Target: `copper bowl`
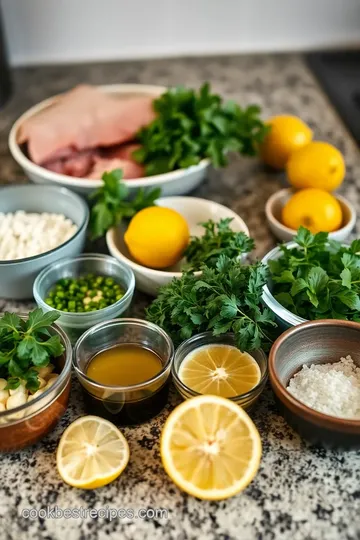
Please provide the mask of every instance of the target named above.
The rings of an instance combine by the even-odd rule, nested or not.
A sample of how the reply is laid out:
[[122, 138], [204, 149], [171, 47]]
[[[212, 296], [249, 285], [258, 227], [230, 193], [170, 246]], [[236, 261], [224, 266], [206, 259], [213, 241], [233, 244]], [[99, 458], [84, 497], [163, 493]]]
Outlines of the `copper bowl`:
[[[0, 413], [0, 452], [5, 452], [18, 450], [37, 442], [47, 434], [57, 423], [66, 410], [68, 404], [70, 389], [71, 366], [72, 356], [72, 348], [69, 339], [65, 333], [61, 328], [54, 324], [51, 328], [51, 332], [59, 335], [62, 343], [65, 349], [63, 355], [51, 361], [55, 366], [55, 371], [59, 376], [54, 384], [42, 394], [30, 402], [23, 405]], [[28, 316], [21, 315], [22, 319]]]
[[318, 320], [304, 323], [289, 329], [276, 340], [270, 352], [269, 359], [269, 378], [280, 410], [287, 421], [300, 435], [315, 444], [333, 448], [360, 448], [360, 420], [355, 420], [333, 417], [314, 410], [299, 401], [286, 390], [289, 381], [298, 370], [305, 364], [338, 362], [343, 357], [350, 355], [356, 364], [360, 367], [360, 324], [355, 322], [335, 320]]

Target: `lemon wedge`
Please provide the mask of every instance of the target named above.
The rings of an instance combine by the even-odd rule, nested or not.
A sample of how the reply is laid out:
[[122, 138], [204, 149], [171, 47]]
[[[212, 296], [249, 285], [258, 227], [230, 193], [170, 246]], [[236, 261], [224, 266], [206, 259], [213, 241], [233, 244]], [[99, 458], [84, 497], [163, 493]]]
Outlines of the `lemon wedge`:
[[262, 452], [260, 436], [253, 422], [244, 410], [232, 401], [215, 395], [201, 395], [185, 401], [173, 410], [166, 421], [161, 438], [161, 457], [166, 472], [178, 487], [194, 497], [207, 500], [222, 500], [235, 495], [243, 490], [254, 478], [259, 467]]
[[125, 438], [115, 425], [105, 419], [95, 416], [85, 416], [79, 418], [67, 427], [60, 440], [56, 457], [58, 470], [61, 477], [66, 483], [74, 487], [86, 489], [94, 489], [108, 484], [117, 478], [124, 471], [129, 459], [129, 447]]
[[225, 344], [221, 345], [207, 345], [194, 350], [185, 357], [180, 367], [178, 375], [180, 379], [187, 387], [200, 394], [212, 394], [227, 398], [241, 395], [251, 390], [259, 383], [261, 376], [260, 368], [255, 359], [249, 354], [241, 351], [235, 347]]

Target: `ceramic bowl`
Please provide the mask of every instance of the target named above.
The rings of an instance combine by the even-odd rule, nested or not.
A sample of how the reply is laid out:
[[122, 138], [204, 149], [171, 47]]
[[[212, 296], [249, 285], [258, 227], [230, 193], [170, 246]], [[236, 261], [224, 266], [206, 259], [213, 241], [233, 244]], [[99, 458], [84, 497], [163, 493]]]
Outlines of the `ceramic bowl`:
[[[55, 370], [59, 375], [54, 384], [39, 396], [21, 406], [8, 410], [0, 412], [0, 451], [6, 452], [18, 450], [35, 443], [44, 437], [57, 423], [66, 410], [69, 398], [71, 379], [72, 348], [68, 336], [55, 324], [50, 327], [51, 334], [58, 335], [65, 349], [63, 355], [54, 360]], [[23, 319], [27, 319], [27, 315], [20, 315]]]
[[[273, 194], [267, 201], [265, 208], [265, 213], [269, 227], [274, 236], [280, 240], [286, 242], [291, 241], [298, 231], [289, 228], [282, 224], [281, 219], [281, 212], [286, 203], [294, 193], [294, 190], [290, 189], [283, 189]], [[340, 229], [329, 234], [329, 238], [341, 242], [348, 238], [356, 223], [356, 213], [354, 208], [342, 195], [334, 194], [341, 206], [343, 215], [343, 222]]]
[[124, 291], [124, 295], [121, 299], [107, 307], [99, 310], [86, 313], [79, 313], [59, 311], [60, 316], [57, 322], [64, 330], [70, 339], [71, 343], [75, 343], [78, 338], [88, 329], [97, 324], [123, 315], [130, 306], [134, 292], [135, 286], [135, 280], [134, 275], [131, 269], [108, 255], [96, 254], [87, 253], [78, 257], [65, 259], [57, 262], [44, 269], [38, 276], [34, 282], [33, 293], [36, 303], [44, 312], [56, 310], [48, 305], [45, 300], [50, 290], [58, 280], [65, 278], [74, 277], [91, 273], [102, 276], [113, 278], [116, 282], [120, 284]]
[[355, 447], [360, 448], [360, 420], [353, 420], [338, 418], [321, 413], [303, 404], [289, 393], [286, 388], [291, 378], [305, 364], [338, 362], [343, 357], [350, 355], [360, 368], [360, 324], [348, 321], [324, 320], [319, 320], [305, 323], [288, 330], [277, 339], [270, 352], [269, 359], [269, 378], [277, 401], [281, 411], [288, 422], [299, 434], [313, 443], [331, 447], [350, 448]]
[[[158, 205], [176, 210], [185, 218], [188, 223], [191, 235], [196, 236], [203, 235], [204, 229], [198, 224], [207, 221], [211, 219], [216, 222], [224, 218], [233, 218], [231, 225], [234, 231], [243, 232], [249, 235], [249, 231], [244, 221], [234, 212], [228, 208], [218, 203], [204, 199], [189, 197], [164, 197], [157, 200]], [[182, 260], [173, 267], [163, 270], [152, 269], [141, 265], [134, 261], [129, 252], [124, 241], [124, 234], [127, 226], [124, 225], [107, 231], [106, 239], [107, 245], [110, 252], [115, 258], [127, 265], [132, 269], [135, 275], [136, 283], [136, 287], [143, 292], [156, 297], [158, 288], [170, 282], [174, 278], [179, 278], [182, 274], [181, 268], [185, 261]]]
[[23, 259], [0, 261], [0, 297], [16, 300], [23, 299], [30, 299], [32, 295], [33, 284], [36, 277], [42, 269], [58, 260], [79, 255], [82, 251], [85, 243], [87, 227], [89, 219], [89, 210], [84, 200], [76, 194], [65, 188], [50, 186], [42, 186], [22, 185], [1, 188], [0, 197], [0, 212], [14, 212], [18, 210], [41, 213], [46, 212], [63, 214], [78, 226], [78, 230], [69, 240], [57, 247], [44, 253]]
[[[55, 103], [59, 96], [54, 96], [32, 107], [17, 120], [11, 129], [8, 142], [10, 151], [14, 159], [22, 168], [31, 181], [38, 184], [55, 184], [64, 186], [82, 195], [87, 195], [102, 186], [102, 180], [86, 179], [80, 179], [50, 171], [32, 162], [25, 154], [17, 142], [17, 135], [19, 128], [24, 120], [35, 115]], [[163, 196], [185, 194], [195, 189], [205, 179], [209, 166], [209, 160], [202, 160], [199, 164], [185, 169], [176, 170], [168, 173], [123, 181], [131, 191], [136, 191], [139, 187], [150, 188], [161, 188]], [[151, 95], [156, 98], [168, 89], [162, 86], [153, 86], [137, 84], [118, 84], [98, 87], [104, 92], [117, 95], [121, 98], [137, 95]]]

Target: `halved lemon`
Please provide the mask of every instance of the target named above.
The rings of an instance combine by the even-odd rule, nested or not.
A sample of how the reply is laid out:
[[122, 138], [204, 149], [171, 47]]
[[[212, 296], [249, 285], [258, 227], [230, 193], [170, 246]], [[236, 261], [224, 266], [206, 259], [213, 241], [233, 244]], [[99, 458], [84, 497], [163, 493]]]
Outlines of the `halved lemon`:
[[236, 348], [236, 347], [224, 344], [214, 344], [200, 347], [188, 354], [183, 361], [180, 367], [178, 375], [181, 381], [189, 388], [200, 394], [212, 394], [227, 398], [241, 395], [249, 391], [259, 383], [261, 376], [260, 369], [257, 362], [251, 355]]
[[163, 464], [167, 473], [177, 486], [192, 496], [208, 500], [222, 500], [235, 495], [243, 490], [254, 478], [259, 467], [262, 450], [260, 436], [253, 422], [243, 409], [230, 400], [215, 395], [201, 395], [185, 401], [173, 410], [166, 422], [161, 437], [161, 455]]
[[129, 448], [126, 439], [116, 426], [104, 419], [96, 416], [85, 416], [79, 418], [67, 427], [60, 440], [56, 457], [59, 474], [64, 481], [71, 486], [86, 489], [94, 489], [108, 484], [117, 478], [124, 471], [129, 459]]

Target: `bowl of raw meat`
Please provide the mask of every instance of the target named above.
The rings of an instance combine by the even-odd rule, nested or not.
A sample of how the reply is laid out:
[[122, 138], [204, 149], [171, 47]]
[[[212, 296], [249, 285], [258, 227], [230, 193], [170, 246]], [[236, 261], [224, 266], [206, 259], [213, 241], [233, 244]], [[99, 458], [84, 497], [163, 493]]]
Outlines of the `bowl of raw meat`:
[[135, 140], [136, 133], [142, 128], [150, 124], [156, 116], [153, 107], [153, 101], [166, 91], [166, 87], [131, 84], [97, 86], [81, 85], [65, 93], [46, 100], [29, 109], [14, 124], [9, 136], [9, 146], [12, 156], [32, 182], [39, 184], [58, 184], [84, 195], [88, 194], [102, 185], [101, 177], [104, 172], [122, 168], [125, 183], [130, 190], [136, 190], [140, 188], [162, 188], [162, 196], [184, 194], [196, 188], [205, 178], [210, 163], [205, 159], [196, 165], [162, 174], [146, 176], [143, 166], [134, 158], [133, 153], [138, 147]]

